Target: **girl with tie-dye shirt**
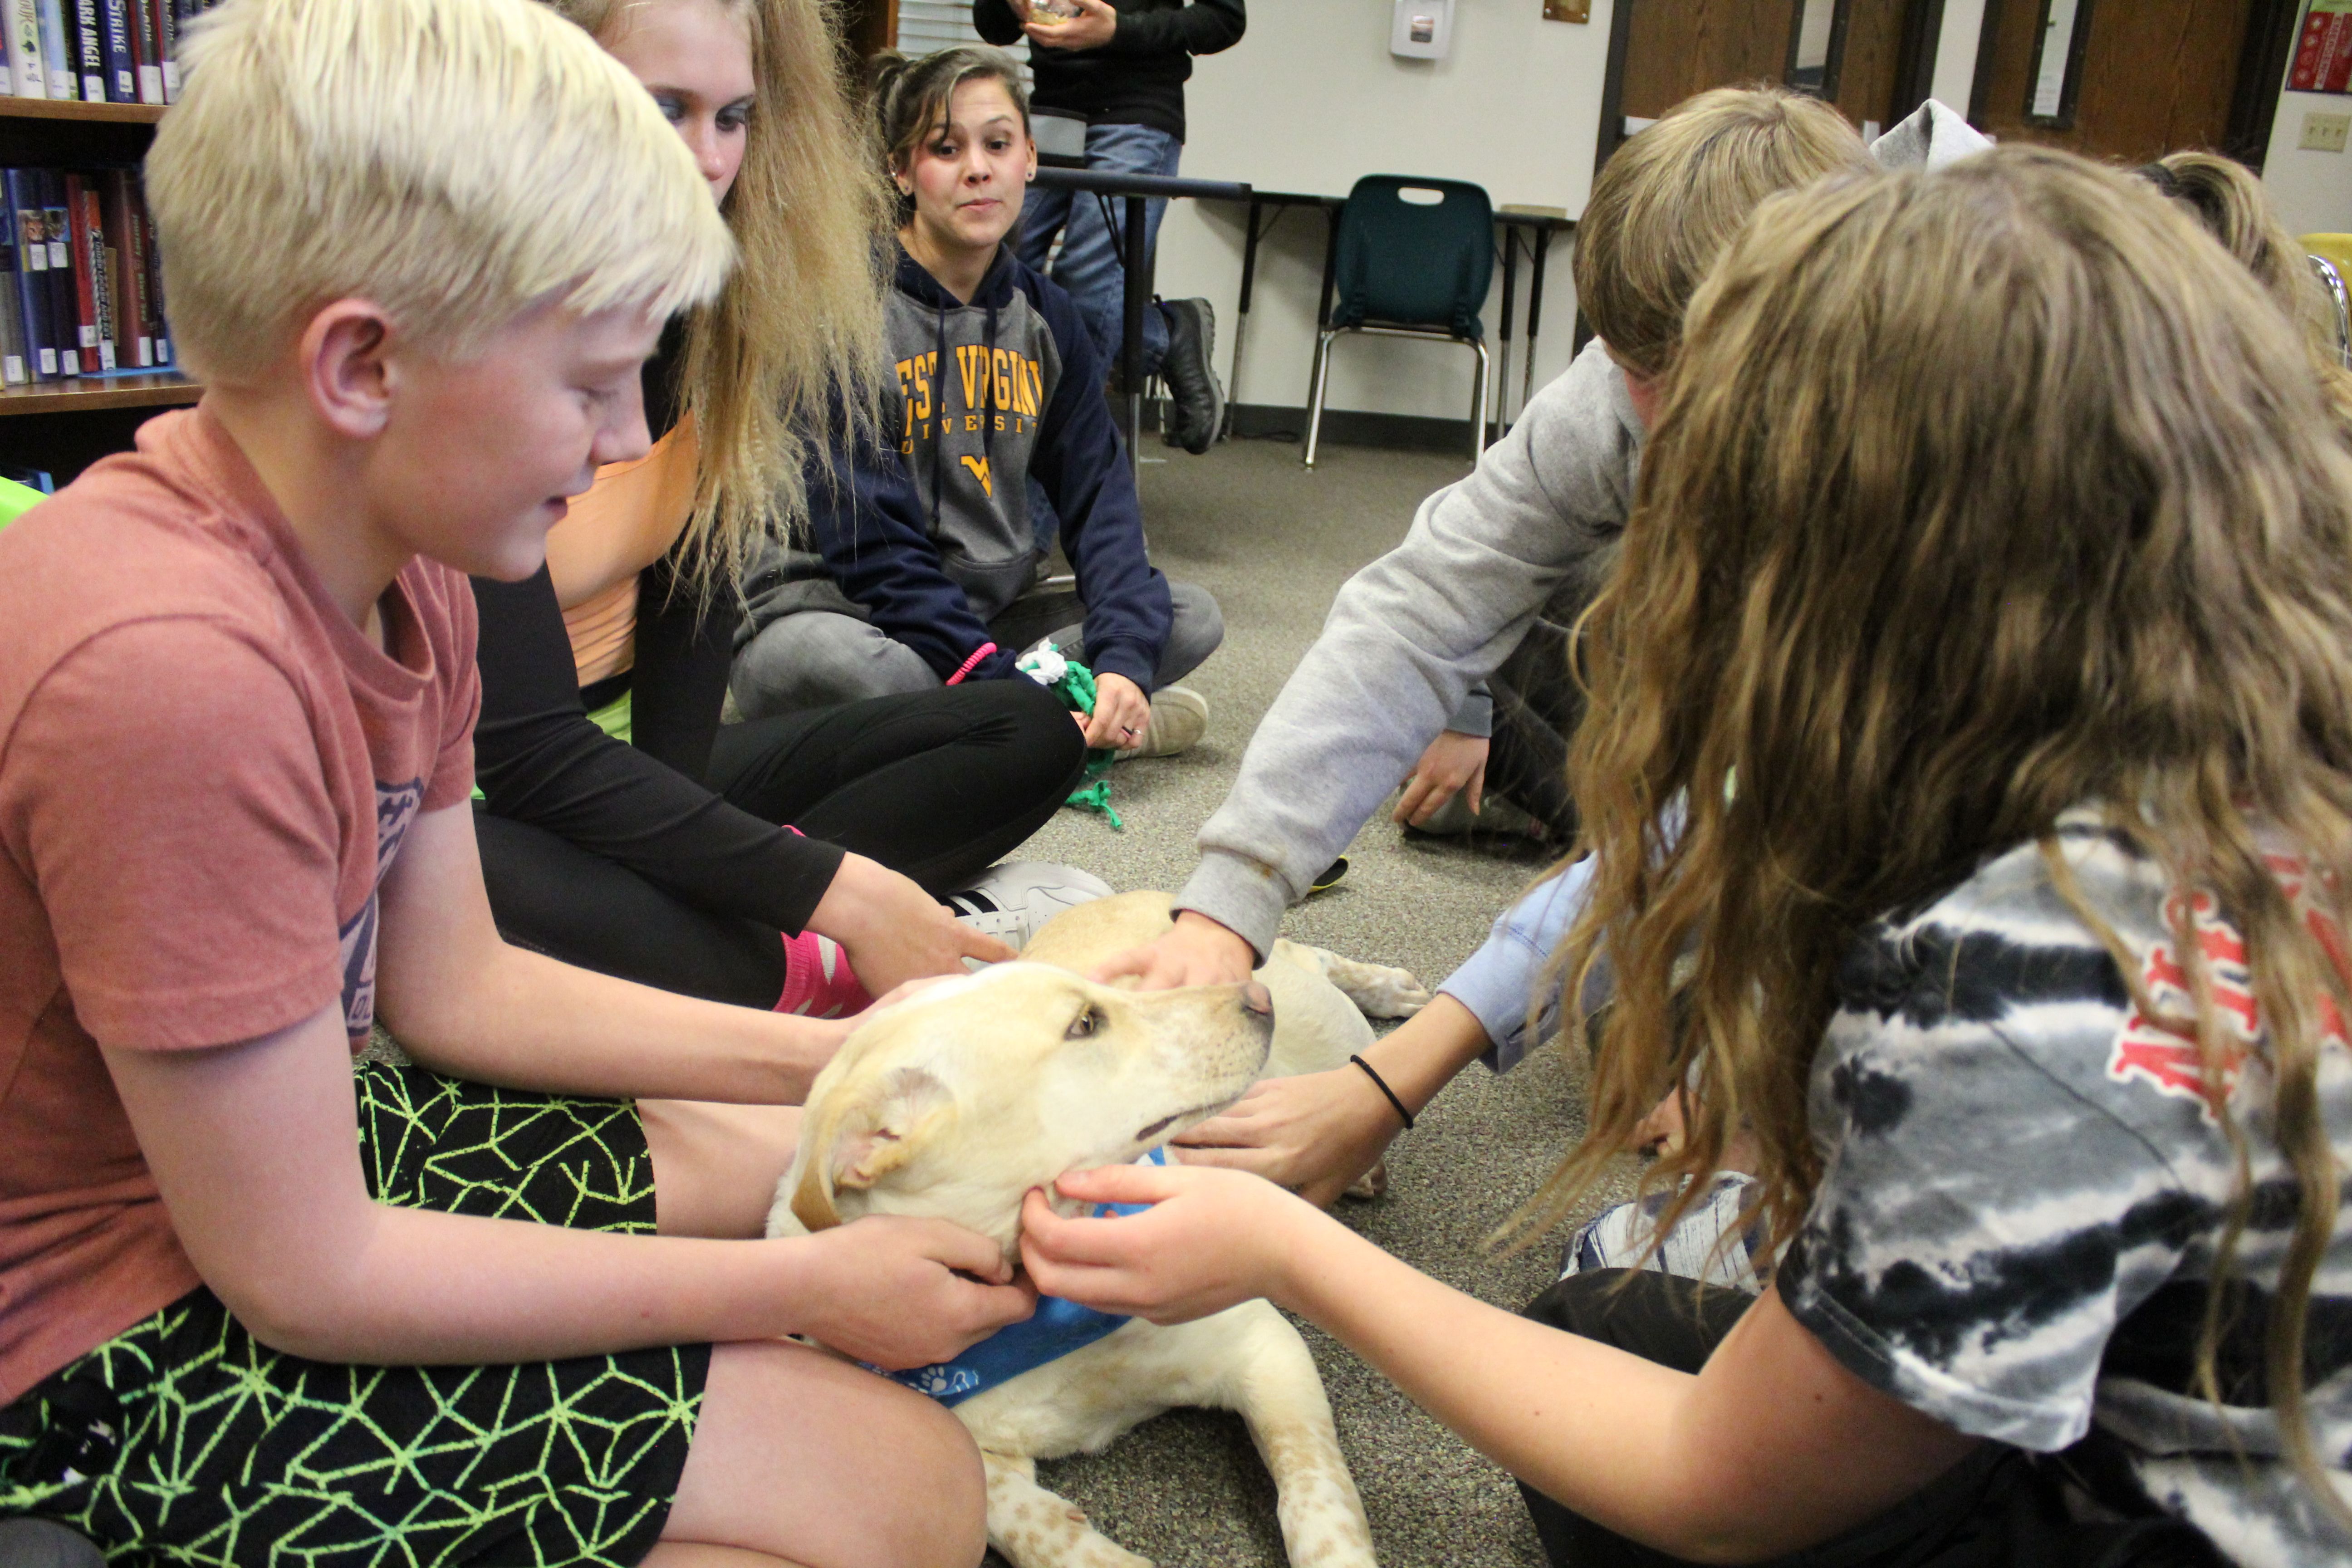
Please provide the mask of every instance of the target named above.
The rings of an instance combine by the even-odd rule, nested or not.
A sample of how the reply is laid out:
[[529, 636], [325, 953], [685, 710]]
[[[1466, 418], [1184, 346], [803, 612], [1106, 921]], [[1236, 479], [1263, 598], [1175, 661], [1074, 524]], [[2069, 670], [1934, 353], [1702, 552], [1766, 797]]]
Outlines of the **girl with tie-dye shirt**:
[[1570, 764], [1593, 865], [1555, 977], [1580, 997], [1605, 952], [1616, 999], [1597, 1033], [1588, 1136], [1518, 1217], [1527, 1238], [1568, 1214], [1667, 1080], [1696, 1083], [1688, 1140], [1650, 1178], [1694, 1202], [1742, 1124], [1759, 1150], [1758, 1224], [1784, 1253], [1760, 1297], [1639, 1271], [1577, 1274], [1517, 1318], [1424, 1278], [1276, 1187], [1223, 1169], [1092, 1171], [1059, 1180], [1065, 1199], [1157, 1203], [1118, 1223], [1061, 1218], [1041, 1196], [1025, 1212], [1024, 1257], [1040, 1289], [1105, 1310], [1178, 1321], [1261, 1294], [1321, 1325], [1519, 1479], [1557, 1563], [2313, 1563], [2352, 1554], [2352, 1218], [2338, 1203], [2352, 1142], [2352, 963], [2341, 930], [2352, 847], [2352, 468], [2292, 327], [2239, 265], [2147, 185], [2062, 153], [2012, 146], [1936, 172], [1845, 178], [1766, 203], [1697, 291], [1649, 446], [1622, 554], [1586, 628], [1591, 708]]

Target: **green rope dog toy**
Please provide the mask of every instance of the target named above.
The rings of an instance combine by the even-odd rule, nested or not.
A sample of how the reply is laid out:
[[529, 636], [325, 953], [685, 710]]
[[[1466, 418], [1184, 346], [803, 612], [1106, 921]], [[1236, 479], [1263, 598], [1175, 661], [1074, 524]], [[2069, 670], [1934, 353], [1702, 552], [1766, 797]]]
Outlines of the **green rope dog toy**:
[[[1016, 668], [1056, 696], [1072, 711], [1091, 715], [1097, 704], [1097, 684], [1093, 673], [1083, 664], [1067, 657], [1049, 638], [1018, 658]], [[1082, 784], [1066, 798], [1067, 805], [1101, 814], [1114, 829], [1123, 830], [1123, 822], [1109, 804], [1110, 784], [1107, 775], [1117, 757], [1113, 750], [1090, 749]]]

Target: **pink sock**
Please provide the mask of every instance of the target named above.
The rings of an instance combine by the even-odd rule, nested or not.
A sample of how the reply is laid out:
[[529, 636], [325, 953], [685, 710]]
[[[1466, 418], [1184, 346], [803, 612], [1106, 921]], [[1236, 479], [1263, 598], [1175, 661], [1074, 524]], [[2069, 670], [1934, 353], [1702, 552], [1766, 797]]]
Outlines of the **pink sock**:
[[784, 936], [786, 975], [781, 997], [773, 1008], [777, 1012], [827, 1019], [840, 1017], [864, 1010], [872, 1001], [835, 942], [806, 930], [797, 936]]

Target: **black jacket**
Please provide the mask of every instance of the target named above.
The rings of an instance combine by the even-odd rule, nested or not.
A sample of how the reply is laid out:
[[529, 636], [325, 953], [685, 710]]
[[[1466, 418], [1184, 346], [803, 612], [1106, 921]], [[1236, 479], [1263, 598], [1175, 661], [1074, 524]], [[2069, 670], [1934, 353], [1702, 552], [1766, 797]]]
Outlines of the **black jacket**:
[[[1184, 82], [1192, 73], [1192, 56], [1219, 52], [1239, 41], [1245, 28], [1244, 0], [1109, 0], [1120, 18], [1112, 41], [1101, 48], [1071, 51], [1031, 45], [1034, 107], [1085, 116], [1090, 122], [1147, 125], [1185, 141]], [[975, 30], [992, 44], [1007, 45], [1023, 37], [1022, 24], [1005, 0], [974, 0]]]

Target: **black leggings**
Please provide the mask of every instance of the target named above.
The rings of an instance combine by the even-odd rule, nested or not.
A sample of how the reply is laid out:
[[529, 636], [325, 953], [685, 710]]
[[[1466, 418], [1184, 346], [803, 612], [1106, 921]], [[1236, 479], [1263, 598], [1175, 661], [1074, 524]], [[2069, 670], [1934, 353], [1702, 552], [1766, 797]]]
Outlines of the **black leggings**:
[[[1038, 701], [1027, 681], [1006, 681], [888, 698], [720, 727], [707, 784], [737, 807], [892, 867], [934, 892], [952, 890], [1035, 833], [1076, 785], [1086, 755], [1078, 728], [1066, 714]], [[695, 907], [632, 870], [537, 826], [491, 816], [477, 802], [475, 821], [493, 917], [509, 940], [583, 967], [686, 994], [751, 1006], [772, 1006], [783, 990], [784, 959], [781, 931], [761, 921]]]
[[[2227, 1568], [2201, 1533], [2174, 1519], [2151, 1516], [2120, 1521], [2075, 1523], [2068, 1518], [2062, 1489], [2070, 1459], [2085, 1455], [2098, 1434], [2064, 1456], [2031, 1457], [1989, 1442], [1882, 1515], [1812, 1547], [1771, 1559], [1761, 1568]], [[1647, 1270], [1602, 1269], [1569, 1276], [1525, 1308], [1526, 1316], [1685, 1373], [1696, 1373], [1754, 1300], [1747, 1294]], [[1685, 1561], [1612, 1533], [1522, 1483], [1521, 1488], [1552, 1568], [1679, 1568]]]

